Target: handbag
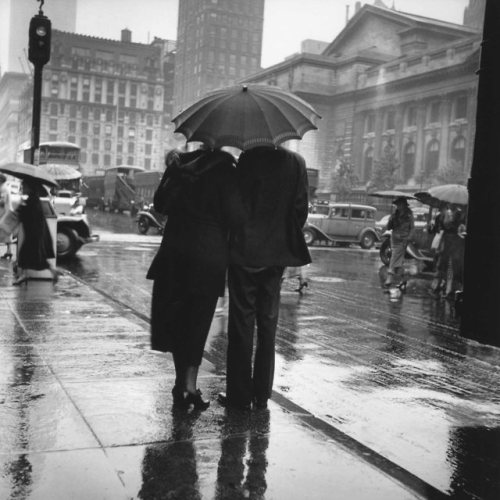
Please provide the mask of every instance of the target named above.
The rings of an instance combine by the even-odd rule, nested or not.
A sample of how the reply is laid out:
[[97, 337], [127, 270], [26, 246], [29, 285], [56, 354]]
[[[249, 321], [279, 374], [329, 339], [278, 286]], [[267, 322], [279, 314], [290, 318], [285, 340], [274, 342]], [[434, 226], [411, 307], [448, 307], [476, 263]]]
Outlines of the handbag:
[[17, 211], [13, 211], [8, 210], [4, 214], [0, 219], [0, 230], [8, 235], [16, 235], [18, 231], [20, 223], [19, 216]]
[[431, 249], [437, 251], [439, 250], [441, 244], [443, 233], [445, 231], [441, 230], [439, 232], [434, 235], [431, 245]]

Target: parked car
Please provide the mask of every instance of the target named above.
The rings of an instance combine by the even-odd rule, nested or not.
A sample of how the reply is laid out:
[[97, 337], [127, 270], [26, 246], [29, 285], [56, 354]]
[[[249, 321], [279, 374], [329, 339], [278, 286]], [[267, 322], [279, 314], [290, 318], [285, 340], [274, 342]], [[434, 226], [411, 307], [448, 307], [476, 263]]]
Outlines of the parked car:
[[314, 217], [309, 216], [303, 229], [303, 233], [307, 244], [310, 245], [321, 242], [326, 242], [332, 244], [348, 244], [355, 243], [366, 249], [372, 248], [379, 239], [379, 235], [375, 226], [375, 219], [376, 209], [371, 206], [358, 204], [344, 203], [331, 203], [328, 208], [328, 212], [326, 216], [322, 218]]
[[167, 217], [157, 212], [154, 208], [153, 204], [143, 206], [145, 207], [137, 213], [136, 219], [138, 231], [141, 234], [147, 234], [148, 230], [151, 228], [155, 228], [158, 234], [162, 234], [163, 232]]

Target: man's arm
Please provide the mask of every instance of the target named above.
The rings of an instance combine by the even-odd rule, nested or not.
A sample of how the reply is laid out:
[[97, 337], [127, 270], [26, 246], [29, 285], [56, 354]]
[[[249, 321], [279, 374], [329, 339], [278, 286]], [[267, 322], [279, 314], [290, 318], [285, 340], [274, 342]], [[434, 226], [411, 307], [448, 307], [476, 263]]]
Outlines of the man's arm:
[[298, 180], [295, 198], [295, 209], [298, 221], [301, 227], [303, 227], [307, 219], [308, 213], [308, 197], [309, 187], [308, 182], [307, 171], [305, 161], [300, 155], [296, 155], [297, 162], [299, 163], [299, 178]]

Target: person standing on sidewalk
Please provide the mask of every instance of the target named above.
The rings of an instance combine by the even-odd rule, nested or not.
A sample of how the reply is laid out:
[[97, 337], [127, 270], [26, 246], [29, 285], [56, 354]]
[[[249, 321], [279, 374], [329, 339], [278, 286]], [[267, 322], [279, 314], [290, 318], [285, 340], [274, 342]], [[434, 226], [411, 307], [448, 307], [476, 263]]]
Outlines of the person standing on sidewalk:
[[392, 230], [391, 237], [391, 249], [392, 251], [386, 280], [384, 286], [389, 287], [398, 284], [394, 282], [394, 276], [399, 275], [401, 279], [403, 275], [403, 266], [404, 258], [407, 246], [414, 228], [414, 219], [413, 214], [409, 206], [406, 198], [402, 197], [398, 197], [393, 202], [396, 208], [394, 212], [390, 217], [388, 222], [387, 229]]
[[54, 262], [56, 256], [50, 231], [43, 211], [43, 207], [40, 198], [40, 193], [45, 194], [43, 186], [38, 182], [23, 180], [23, 193], [28, 196], [17, 209], [19, 220], [22, 225], [23, 231], [23, 239], [18, 251], [18, 258], [17, 262], [18, 276], [12, 285], [20, 285], [28, 280], [27, 269], [38, 270], [49, 269], [52, 275], [52, 279], [54, 283], [58, 281], [58, 274]]
[[172, 352], [176, 375], [175, 385], [172, 391], [175, 406], [186, 407], [193, 405], [198, 409], [206, 409], [209, 405], [197, 387], [198, 370], [201, 363], [205, 344], [219, 297], [224, 295], [228, 253], [228, 239], [229, 229], [243, 220], [243, 206], [237, 192], [235, 161], [231, 154], [218, 150], [199, 149], [189, 153], [171, 152], [166, 157], [166, 170], [154, 197], [154, 209], [167, 216], [161, 246], [148, 271], [147, 278], [154, 280], [152, 299], [151, 322], [151, 348], [163, 352]]
[[[238, 183], [248, 215], [247, 221], [231, 235], [228, 277], [229, 303], [227, 363], [226, 393], [218, 394], [221, 404], [242, 409], [250, 409], [252, 403], [259, 408], [265, 408], [272, 392], [275, 358], [275, 337], [278, 319], [282, 275], [286, 266], [302, 266], [312, 262], [302, 231], [308, 213], [308, 183], [305, 161], [301, 156], [282, 147], [263, 146], [250, 149], [242, 153], [237, 164]], [[254, 363], [252, 368], [254, 327], [257, 326], [257, 344]]]
[[[0, 225], [1, 225], [3, 218], [9, 216], [9, 213], [12, 214], [13, 210], [11, 199], [9, 186], [7, 184], [7, 177], [3, 174], [0, 173]], [[0, 227], [0, 243], [6, 244], [6, 252], [0, 256], [1, 259], [11, 259], [12, 257], [11, 247], [12, 241], [12, 235]]]

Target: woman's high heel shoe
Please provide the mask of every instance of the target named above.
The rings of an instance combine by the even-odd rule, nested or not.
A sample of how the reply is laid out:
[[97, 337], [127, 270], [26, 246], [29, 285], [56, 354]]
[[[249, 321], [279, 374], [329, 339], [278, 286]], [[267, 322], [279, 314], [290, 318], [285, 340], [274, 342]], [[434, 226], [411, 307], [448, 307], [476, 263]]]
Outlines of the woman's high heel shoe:
[[195, 409], [200, 410], [206, 410], [210, 405], [210, 401], [203, 399], [201, 391], [199, 389], [194, 393], [188, 393], [184, 398], [184, 403], [186, 407], [193, 405]]

